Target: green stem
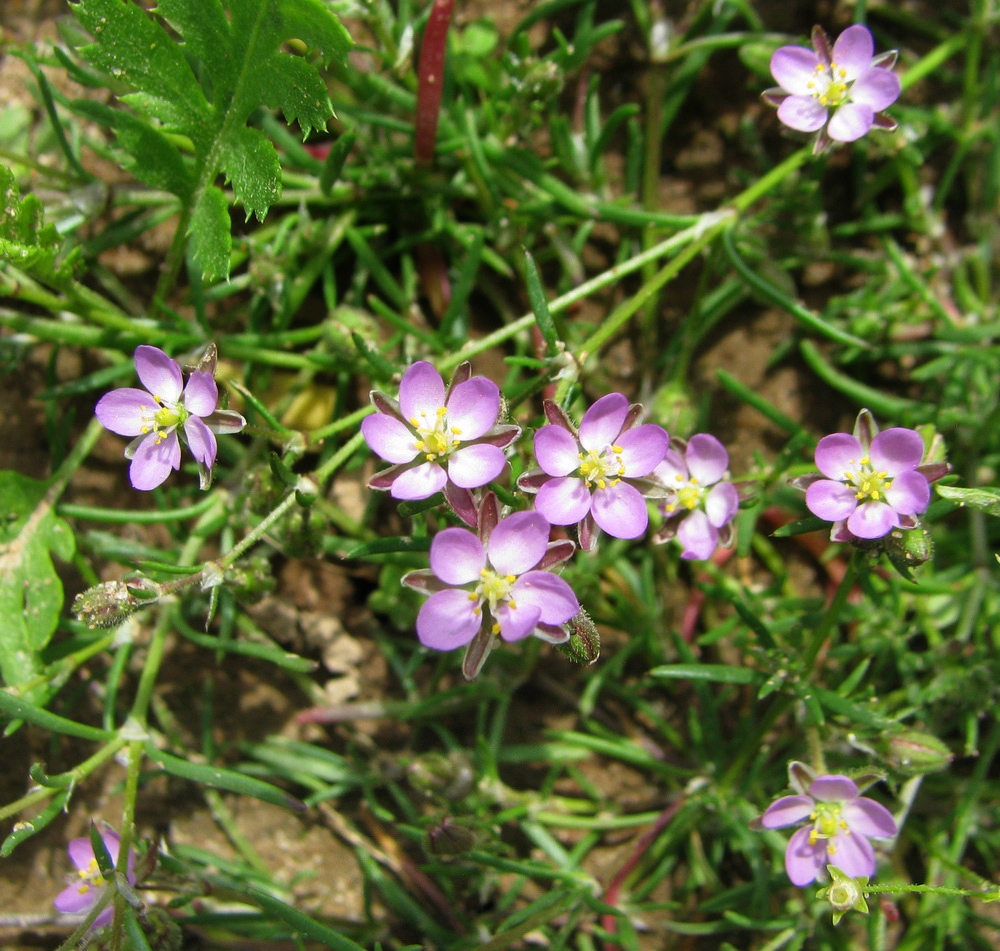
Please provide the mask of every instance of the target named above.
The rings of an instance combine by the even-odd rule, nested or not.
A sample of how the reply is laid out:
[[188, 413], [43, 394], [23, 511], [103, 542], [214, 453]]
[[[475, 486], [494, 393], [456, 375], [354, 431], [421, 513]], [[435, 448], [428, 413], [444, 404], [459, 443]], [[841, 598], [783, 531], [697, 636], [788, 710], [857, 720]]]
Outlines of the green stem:
[[807, 672], [811, 672], [817, 658], [829, 637], [834, 627], [839, 621], [840, 614], [855, 583], [857, 576], [857, 560], [859, 556], [855, 553], [850, 558], [846, 569], [835, 592], [833, 599], [827, 608], [821, 621], [814, 631], [805, 653], [803, 661], [803, 667]]

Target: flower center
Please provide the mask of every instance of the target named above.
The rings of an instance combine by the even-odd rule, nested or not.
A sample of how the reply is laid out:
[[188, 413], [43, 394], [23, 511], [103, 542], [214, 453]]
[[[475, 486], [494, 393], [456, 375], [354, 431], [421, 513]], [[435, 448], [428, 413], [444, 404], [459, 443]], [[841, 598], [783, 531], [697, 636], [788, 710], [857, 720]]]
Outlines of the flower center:
[[447, 408], [442, 406], [437, 409], [433, 419], [428, 418], [427, 411], [421, 411], [420, 417], [410, 417], [410, 422], [414, 427], [419, 437], [415, 444], [418, 451], [423, 452], [427, 461], [432, 462], [441, 456], [446, 456], [455, 448], [459, 441], [456, 437], [461, 435], [461, 430], [457, 427], [447, 427]]
[[77, 887], [78, 894], [86, 894], [92, 887], [102, 883], [102, 876], [96, 858], [92, 858], [86, 867], [77, 871], [77, 875], [81, 881]]
[[617, 445], [611, 445], [600, 451], [589, 450], [586, 454], [578, 452], [578, 457], [581, 461], [579, 467], [579, 473], [589, 487], [596, 485], [599, 490], [616, 485], [625, 474], [626, 470], [621, 455], [623, 451], [622, 447]]
[[852, 459], [849, 463], [852, 468], [844, 472], [844, 479], [856, 488], [855, 497], [859, 502], [868, 500], [877, 501], [883, 500], [887, 490], [891, 488], [892, 482], [886, 471], [877, 472], [872, 467], [870, 457], [864, 455], [858, 463]]
[[850, 83], [846, 81], [847, 74], [845, 69], [833, 61], [828, 68], [820, 63], [814, 67], [814, 79], [807, 84], [813, 98], [817, 99], [821, 105], [829, 107], [837, 107], [849, 98]]
[[838, 834], [850, 834], [850, 829], [846, 821], [842, 817], [840, 803], [818, 802], [809, 818], [814, 821], [814, 826], [809, 835], [809, 843], [814, 846], [819, 839], [827, 840], [826, 850], [829, 855], [834, 855], [836, 848], [833, 841]]
[[[499, 601], [506, 601], [510, 609], [516, 609], [517, 605], [510, 595], [512, 585], [517, 580], [515, 574], [502, 575], [488, 568], [483, 568], [480, 573], [481, 580], [469, 597], [470, 600], [480, 602], [475, 609], [476, 614], [481, 614], [481, 605], [483, 601], [488, 602], [491, 615], [496, 616], [496, 608]], [[499, 633], [500, 627], [499, 623], [494, 623], [491, 630], [494, 634]]]
[[679, 484], [674, 489], [674, 494], [664, 504], [664, 513], [671, 516], [680, 506], [690, 510], [696, 509], [701, 501], [705, 493], [705, 488], [699, 485], [697, 478], [684, 479], [683, 475], [677, 474], [675, 478]]
[[178, 425], [186, 420], [190, 414], [183, 406], [167, 401], [160, 397], [154, 395], [153, 399], [157, 402], [155, 407], [140, 406], [142, 426], [141, 430], [143, 434], [155, 432], [155, 442], [162, 442]]

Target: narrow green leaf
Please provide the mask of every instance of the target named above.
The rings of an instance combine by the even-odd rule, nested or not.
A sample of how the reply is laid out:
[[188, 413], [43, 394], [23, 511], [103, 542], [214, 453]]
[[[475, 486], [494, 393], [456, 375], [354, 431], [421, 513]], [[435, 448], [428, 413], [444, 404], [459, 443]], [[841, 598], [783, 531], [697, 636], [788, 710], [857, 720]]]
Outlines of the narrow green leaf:
[[525, 263], [525, 278], [528, 298], [540, 332], [547, 345], [547, 354], [552, 357], [557, 351], [559, 337], [548, 304], [538, 271], [533, 257], [527, 248], [523, 248]]
[[226, 198], [223, 192], [215, 186], [210, 185], [203, 190], [196, 200], [192, 213], [188, 229], [191, 240], [191, 250], [193, 259], [200, 267], [206, 279], [211, 280], [228, 277], [230, 268], [230, 257], [232, 248], [230, 215]]
[[719, 664], [695, 664], [678, 664], [662, 665], [649, 670], [650, 676], [667, 679], [679, 679], [702, 680], [742, 685], [758, 683], [764, 678], [761, 672], [751, 668]]
[[324, 195], [329, 195], [333, 186], [338, 180], [347, 157], [353, 147], [357, 137], [353, 131], [346, 131], [331, 145], [319, 176], [319, 186]]
[[812, 688], [819, 702], [829, 711], [847, 717], [856, 722], [881, 730], [889, 729], [894, 730], [900, 729], [898, 721], [883, 716], [874, 709], [843, 697], [833, 691], [816, 686]]
[[829, 528], [831, 523], [816, 516], [811, 516], [780, 526], [772, 532], [772, 537], [788, 537]]
[[427, 552], [430, 548], [430, 538], [426, 537], [413, 538], [409, 537], [396, 537], [392, 538], [382, 538], [359, 545], [345, 554], [346, 558], [360, 558], [391, 553], [404, 552]]
[[0, 716], [10, 720], [25, 720], [52, 732], [95, 741], [107, 741], [113, 738], [114, 734], [104, 730], [78, 723], [38, 707], [21, 698], [0, 690]]
[[942, 497], [963, 506], [975, 508], [993, 516], [1000, 516], [1000, 489], [993, 487], [966, 487], [937, 485], [936, 489], [938, 494]]
[[4, 840], [0, 848], [0, 858], [6, 858], [23, 841], [45, 828], [52, 820], [61, 815], [69, 800], [72, 790], [67, 787], [55, 794], [43, 810], [29, 820], [18, 822], [11, 833]]
[[340, 933], [317, 921], [269, 894], [253, 887], [246, 887], [238, 889], [247, 899], [284, 922], [305, 937], [335, 951], [366, 951], [363, 947]]

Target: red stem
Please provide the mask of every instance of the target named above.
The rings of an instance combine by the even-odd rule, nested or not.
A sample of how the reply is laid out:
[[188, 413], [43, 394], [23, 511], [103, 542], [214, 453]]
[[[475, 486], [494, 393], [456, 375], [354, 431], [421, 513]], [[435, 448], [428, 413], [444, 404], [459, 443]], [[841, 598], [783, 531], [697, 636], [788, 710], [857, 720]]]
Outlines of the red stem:
[[454, 6], [454, 0], [434, 0], [425, 29], [418, 68], [418, 86], [414, 146], [414, 157], [418, 164], [429, 165], [433, 162], [437, 127], [440, 109], [444, 63], [449, 28]]

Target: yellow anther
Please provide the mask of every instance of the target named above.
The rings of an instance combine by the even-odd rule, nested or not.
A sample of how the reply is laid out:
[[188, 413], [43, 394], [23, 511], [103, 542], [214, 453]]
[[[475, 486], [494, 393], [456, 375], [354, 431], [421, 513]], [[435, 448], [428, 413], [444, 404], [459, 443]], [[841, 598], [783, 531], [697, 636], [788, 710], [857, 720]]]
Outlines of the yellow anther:
[[479, 596], [474, 593], [469, 593], [467, 598], [471, 601], [469, 602], [474, 602], [478, 601], [478, 597]]
[[418, 426], [419, 424], [419, 419], [415, 416], [414, 416], [410, 418], [410, 423], [414, 426]]
[[455, 435], [461, 435], [461, 429], [457, 427], [451, 427], [451, 432]]
[[77, 890], [79, 894], [85, 894], [91, 889], [88, 883], [83, 883], [78, 886]]
[[425, 442], [422, 440], [418, 440], [415, 442], [415, 446], [418, 451], [423, 451], [425, 448]]
[[517, 605], [515, 601], [512, 599], [508, 601], [508, 602], [510, 609], [516, 609]]
[[443, 417], [447, 411], [446, 407], [442, 406], [437, 409], [436, 413], [439, 418]]
[[619, 454], [623, 452], [623, 448], [621, 446], [617, 445], [612, 445], [611, 448], [614, 453], [619, 453]]
[[675, 480], [678, 482], [683, 482], [683, 476], [679, 474], [678, 474], [676, 475], [675, 476]]
[[427, 453], [425, 457], [428, 462], [432, 462], [436, 459], [436, 455], [433, 453]]
[[495, 622], [492, 626], [491, 630], [493, 634], [500, 634], [500, 624]]
[[516, 576], [512, 574], [509, 574], [505, 576], [505, 580], [509, 583], [514, 583], [516, 580]]
[[870, 463], [870, 457], [866, 455], [859, 461], [863, 465], [869, 465]]
[[597, 482], [598, 487], [603, 490], [607, 487], [607, 485], [604, 479], [598, 479]]

